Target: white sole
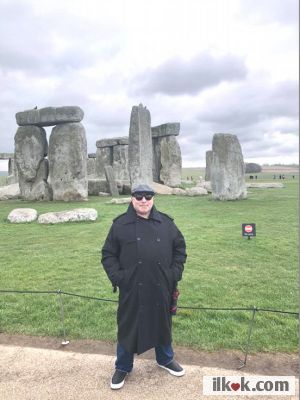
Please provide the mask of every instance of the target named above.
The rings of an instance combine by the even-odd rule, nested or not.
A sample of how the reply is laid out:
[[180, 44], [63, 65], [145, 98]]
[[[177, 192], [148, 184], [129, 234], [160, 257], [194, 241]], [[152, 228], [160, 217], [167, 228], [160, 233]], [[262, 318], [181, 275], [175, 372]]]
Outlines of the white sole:
[[119, 389], [123, 387], [125, 382], [125, 378], [121, 383], [117, 384], [113, 384], [112, 381], [110, 385], [111, 389], [115, 390]]
[[181, 371], [177, 372], [170, 369], [166, 367], [159, 364], [158, 365], [159, 367], [164, 369], [168, 371], [171, 375], [180, 377], [181, 376], [185, 375], [185, 371], [184, 369]]

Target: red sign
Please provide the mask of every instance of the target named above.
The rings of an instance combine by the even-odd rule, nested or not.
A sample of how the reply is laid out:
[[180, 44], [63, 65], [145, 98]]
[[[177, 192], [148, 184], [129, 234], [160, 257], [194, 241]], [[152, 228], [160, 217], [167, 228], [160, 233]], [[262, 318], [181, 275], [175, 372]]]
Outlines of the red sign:
[[244, 228], [244, 229], [246, 233], [250, 233], [254, 230], [253, 229], [252, 225], [246, 225]]

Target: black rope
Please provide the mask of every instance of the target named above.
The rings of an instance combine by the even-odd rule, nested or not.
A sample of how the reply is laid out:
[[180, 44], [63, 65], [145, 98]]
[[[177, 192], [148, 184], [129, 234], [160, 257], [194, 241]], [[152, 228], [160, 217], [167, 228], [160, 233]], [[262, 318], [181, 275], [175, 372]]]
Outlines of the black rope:
[[[109, 299], [83, 295], [78, 294], [74, 293], [66, 292], [60, 290], [50, 291], [43, 291], [21, 290], [4, 290], [0, 289], [0, 293], [9, 293], [32, 294], [62, 294], [73, 297], [77, 297], [92, 300], [102, 301], [107, 302], [118, 303], [118, 300]], [[178, 306], [178, 308], [183, 309], [197, 310], [218, 311], [253, 311], [253, 307], [249, 308], [250, 307], [239, 307], [225, 308], [209, 307], [187, 306]], [[299, 316], [299, 312], [295, 312], [289, 311], [279, 310], [260, 308], [254, 308], [260, 312], [270, 312], [277, 313], [294, 315]]]

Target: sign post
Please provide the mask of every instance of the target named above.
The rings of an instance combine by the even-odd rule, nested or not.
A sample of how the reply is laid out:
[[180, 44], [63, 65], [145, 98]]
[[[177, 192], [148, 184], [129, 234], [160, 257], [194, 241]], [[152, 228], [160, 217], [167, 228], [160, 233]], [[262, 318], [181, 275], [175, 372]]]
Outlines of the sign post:
[[242, 236], [244, 237], [248, 237], [249, 241], [252, 237], [256, 236], [256, 224], [254, 223], [243, 223], [242, 226]]

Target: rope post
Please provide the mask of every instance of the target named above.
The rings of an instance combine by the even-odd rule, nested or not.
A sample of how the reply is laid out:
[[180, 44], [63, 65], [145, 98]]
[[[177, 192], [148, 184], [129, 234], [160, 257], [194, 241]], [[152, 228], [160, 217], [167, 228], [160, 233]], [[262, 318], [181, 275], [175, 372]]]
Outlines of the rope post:
[[63, 338], [62, 345], [64, 346], [69, 344], [69, 342], [66, 338], [66, 334], [64, 320], [64, 308], [63, 303], [61, 290], [60, 289], [57, 291], [59, 306], [60, 304], [60, 314], [62, 326], [63, 332]]
[[254, 322], [255, 317], [256, 313], [258, 310], [256, 306], [253, 306], [252, 315], [252, 317], [249, 324], [248, 334], [246, 348], [244, 361], [241, 361], [241, 365], [237, 368], [240, 369], [246, 366], [247, 360], [248, 355], [250, 347], [251, 338]]

